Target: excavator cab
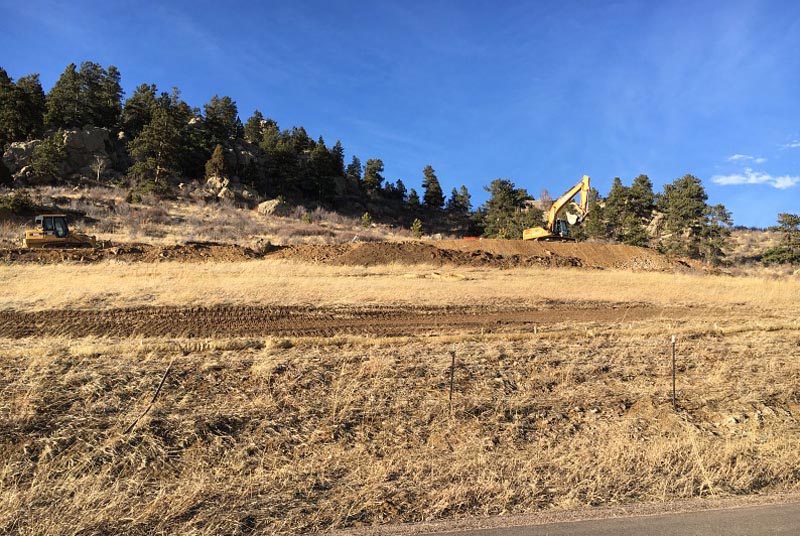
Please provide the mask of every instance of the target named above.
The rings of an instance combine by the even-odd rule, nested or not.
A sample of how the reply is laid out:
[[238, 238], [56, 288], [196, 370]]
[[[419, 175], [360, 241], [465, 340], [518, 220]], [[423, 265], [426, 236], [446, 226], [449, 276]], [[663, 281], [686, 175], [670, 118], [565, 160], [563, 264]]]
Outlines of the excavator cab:
[[570, 236], [569, 225], [567, 221], [561, 219], [557, 219], [554, 224], [552, 233], [556, 236], [563, 238], [567, 238]]
[[96, 238], [69, 230], [66, 214], [45, 214], [35, 216], [35, 228], [26, 230], [22, 245], [27, 248], [61, 248], [96, 247]]

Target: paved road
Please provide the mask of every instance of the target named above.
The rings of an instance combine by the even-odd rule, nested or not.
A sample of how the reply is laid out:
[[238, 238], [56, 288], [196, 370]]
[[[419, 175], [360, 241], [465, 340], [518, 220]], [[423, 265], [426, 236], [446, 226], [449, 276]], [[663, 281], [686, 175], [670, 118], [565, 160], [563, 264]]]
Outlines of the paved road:
[[635, 517], [569, 522], [532, 526], [476, 530], [442, 533], [448, 536], [718, 536], [795, 536], [800, 535], [800, 503], [762, 506], [640, 517]]

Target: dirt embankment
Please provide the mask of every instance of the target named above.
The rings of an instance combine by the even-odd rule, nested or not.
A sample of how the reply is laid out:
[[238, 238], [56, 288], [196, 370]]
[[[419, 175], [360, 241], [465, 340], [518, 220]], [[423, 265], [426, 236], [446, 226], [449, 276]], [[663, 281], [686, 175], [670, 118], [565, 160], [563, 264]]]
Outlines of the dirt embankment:
[[575, 267], [647, 270], [670, 270], [688, 265], [683, 262], [670, 259], [652, 250], [627, 245], [579, 242], [572, 243], [515, 241], [509, 240], [447, 240], [431, 242], [373, 242], [350, 244], [318, 245], [294, 245], [259, 251], [237, 245], [197, 242], [171, 246], [157, 246], [142, 244], [126, 244], [104, 249], [46, 250], [0, 249], [0, 263], [34, 263], [47, 264], [65, 262], [91, 263], [107, 260], [117, 260], [125, 262], [158, 262], [162, 261], [195, 262], [209, 261], [230, 262], [262, 258], [283, 259], [299, 262], [347, 266], [375, 266], [388, 264], [508, 268], [527, 267]]

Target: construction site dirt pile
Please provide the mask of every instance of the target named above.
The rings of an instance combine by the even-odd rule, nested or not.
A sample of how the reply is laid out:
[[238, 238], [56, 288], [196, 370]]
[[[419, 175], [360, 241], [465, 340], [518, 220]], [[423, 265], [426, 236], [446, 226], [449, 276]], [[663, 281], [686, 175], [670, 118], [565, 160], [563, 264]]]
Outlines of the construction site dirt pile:
[[445, 265], [507, 268], [537, 266], [582, 266], [578, 259], [571, 257], [528, 255], [500, 255], [487, 251], [478, 250], [470, 251], [460, 251], [439, 247], [439, 243], [409, 242], [356, 243], [348, 246], [312, 245], [289, 246], [273, 254], [273, 258], [281, 258], [297, 261], [346, 266], [371, 266], [397, 264], [404, 265], [424, 265], [441, 266]]
[[505, 240], [441, 240], [443, 241], [371, 242], [350, 244], [294, 245], [257, 250], [237, 245], [202, 242], [191, 242], [179, 245], [161, 246], [142, 244], [122, 244], [104, 248], [53, 250], [13, 248], [0, 249], [0, 263], [10, 264], [23, 263], [51, 264], [62, 263], [93, 263], [110, 260], [125, 262], [235, 262], [261, 258], [340, 266], [416, 265], [439, 266], [484, 267], [506, 269], [528, 267], [562, 267], [609, 268], [652, 271], [672, 270], [687, 267], [686, 263], [668, 258], [652, 250], [627, 245], [580, 242], [540, 242]]

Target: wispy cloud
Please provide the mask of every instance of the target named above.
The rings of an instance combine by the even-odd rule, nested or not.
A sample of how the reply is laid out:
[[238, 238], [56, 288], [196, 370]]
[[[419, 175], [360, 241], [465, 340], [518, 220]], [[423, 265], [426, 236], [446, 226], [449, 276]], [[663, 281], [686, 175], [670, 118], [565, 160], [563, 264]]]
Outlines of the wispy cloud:
[[778, 189], [788, 189], [800, 183], [800, 176], [792, 176], [788, 175], [778, 176], [774, 176], [764, 172], [754, 171], [747, 167], [742, 174], [718, 175], [711, 178], [711, 181], [717, 184], [722, 185], [762, 184], [766, 184]]
[[800, 148], [800, 140], [795, 140], [791, 142], [783, 145], [781, 147], [785, 149]]
[[767, 159], [763, 157], [757, 157], [749, 155], [743, 154], [735, 154], [730, 156], [727, 160], [730, 162], [744, 163], [745, 162], [753, 162], [757, 164], [766, 163]]

